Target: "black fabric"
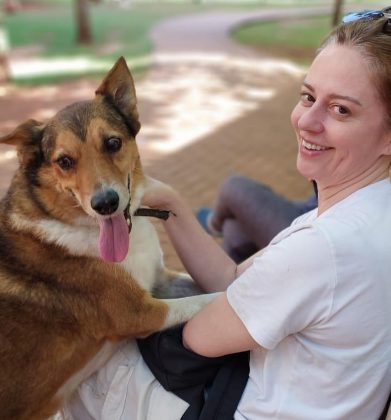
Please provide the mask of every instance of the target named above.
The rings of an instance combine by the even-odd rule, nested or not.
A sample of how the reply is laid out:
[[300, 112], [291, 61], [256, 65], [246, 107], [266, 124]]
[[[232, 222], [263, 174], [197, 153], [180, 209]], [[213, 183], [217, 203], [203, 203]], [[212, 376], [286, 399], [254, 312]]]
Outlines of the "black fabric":
[[189, 403], [189, 407], [180, 420], [232, 420], [235, 411], [247, 382], [249, 371], [249, 356], [248, 352], [214, 358], [203, 357], [184, 348], [182, 344], [182, 334], [183, 326], [175, 328], [154, 334], [142, 340], [138, 340], [139, 349], [146, 363], [154, 375], [166, 390], [172, 392], [179, 397]]
[[386, 406], [385, 406], [383, 411], [380, 417], [379, 416], [379, 420], [386, 420], [387, 415], [389, 408], [390, 410], [391, 404], [391, 392], [390, 390], [390, 394], [387, 401]]

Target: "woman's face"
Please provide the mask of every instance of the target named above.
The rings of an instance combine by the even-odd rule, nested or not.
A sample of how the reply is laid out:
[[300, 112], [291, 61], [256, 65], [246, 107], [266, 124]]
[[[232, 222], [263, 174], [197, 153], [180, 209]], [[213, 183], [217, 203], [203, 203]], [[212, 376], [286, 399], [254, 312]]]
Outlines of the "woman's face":
[[319, 187], [331, 187], [354, 184], [354, 182], [364, 180], [374, 169], [383, 165], [386, 172], [390, 158], [383, 155], [391, 155], [391, 128], [386, 126], [385, 120], [386, 112], [372, 81], [366, 61], [356, 49], [345, 46], [330, 45], [320, 52], [311, 66], [302, 87], [300, 100], [292, 112], [291, 120], [296, 133], [299, 146], [297, 168], [302, 175], [317, 182]]

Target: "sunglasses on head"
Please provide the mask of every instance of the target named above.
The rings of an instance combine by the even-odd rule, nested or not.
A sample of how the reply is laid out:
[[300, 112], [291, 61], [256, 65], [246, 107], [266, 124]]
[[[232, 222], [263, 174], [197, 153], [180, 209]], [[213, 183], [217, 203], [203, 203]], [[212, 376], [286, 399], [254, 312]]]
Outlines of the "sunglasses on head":
[[359, 20], [370, 20], [368, 21], [380, 19], [384, 17], [388, 17], [388, 18], [384, 26], [384, 31], [388, 33], [391, 31], [391, 7], [387, 7], [381, 10], [366, 10], [359, 12], [355, 12], [349, 13], [342, 18], [342, 23], [348, 23], [353, 22]]

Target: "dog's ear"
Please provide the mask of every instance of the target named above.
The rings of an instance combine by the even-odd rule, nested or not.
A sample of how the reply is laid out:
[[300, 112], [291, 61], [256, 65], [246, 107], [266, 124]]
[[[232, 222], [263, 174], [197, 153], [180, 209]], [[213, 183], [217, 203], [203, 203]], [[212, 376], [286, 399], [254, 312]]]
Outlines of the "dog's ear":
[[0, 143], [16, 146], [18, 154], [19, 161], [22, 165], [31, 159], [31, 157], [35, 156], [37, 151], [40, 150], [40, 142], [42, 135], [44, 125], [36, 120], [31, 119], [15, 128], [12, 132], [4, 136], [0, 136]]
[[129, 70], [124, 57], [120, 57], [113, 67], [104, 79], [99, 87], [95, 92], [97, 96], [100, 95], [107, 98], [112, 101], [125, 117], [130, 119], [132, 125], [135, 129], [135, 135], [140, 129], [139, 117], [137, 109], [137, 101], [133, 78]]
[[0, 137], [0, 143], [3, 143], [13, 145], [17, 147], [32, 144], [37, 137], [41, 135], [43, 127], [43, 123], [37, 121], [33, 119], [30, 119], [25, 122], [21, 124], [17, 127], [10, 133], [6, 135]]

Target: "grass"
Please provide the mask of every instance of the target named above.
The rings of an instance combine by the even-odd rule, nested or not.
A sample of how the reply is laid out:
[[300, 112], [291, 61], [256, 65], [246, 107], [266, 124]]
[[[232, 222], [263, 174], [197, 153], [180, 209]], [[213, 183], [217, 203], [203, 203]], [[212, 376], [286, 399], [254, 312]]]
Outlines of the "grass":
[[[252, 46], [272, 55], [288, 58], [300, 64], [308, 64], [312, 61], [315, 52], [324, 38], [331, 31], [331, 16], [322, 16], [318, 17], [311, 17], [300, 19], [285, 19], [281, 21], [273, 22], [255, 22], [247, 24], [233, 30], [232, 34], [233, 38], [239, 42]], [[349, 11], [349, 7], [353, 5], [357, 6], [364, 4], [366, 8], [371, 7], [377, 9], [387, 6], [387, 2], [375, 0], [345, 0], [344, 5], [344, 10]], [[289, 2], [289, 0], [278, 0], [278, 2]]]
[[312, 60], [314, 53], [319, 46], [322, 40], [330, 32], [330, 17], [313, 17], [311, 18], [286, 20], [277, 22], [256, 22], [242, 26], [233, 31], [232, 35], [235, 40], [262, 50], [276, 56], [283, 56], [293, 60], [301, 64], [306, 64]]
[[60, 6], [27, 10], [6, 16], [5, 23], [12, 48], [19, 47], [38, 48], [38, 56], [47, 58], [69, 57], [67, 58], [81, 57], [101, 63], [101, 72], [95, 69], [87, 70], [73, 71], [68, 76], [61, 70], [58, 75], [25, 76], [17, 77], [15, 81], [27, 84], [51, 82], [69, 77], [92, 76], [104, 73], [120, 55], [135, 61], [141, 60], [142, 64], [134, 65], [133, 70], [145, 71], [145, 58], [151, 53], [153, 46], [148, 35], [152, 27], [161, 20], [180, 14], [198, 11], [198, 7], [186, 4], [157, 4], [135, 5], [129, 9], [116, 8], [108, 4], [102, 4], [90, 8], [90, 21], [94, 39], [94, 44], [90, 46], [77, 46], [75, 42], [76, 35], [73, 11], [70, 7]]
[[194, 8], [185, 7], [177, 5], [171, 7], [154, 5], [148, 6], [136, 6], [129, 9], [123, 9], [112, 7], [108, 5], [90, 7], [90, 20], [96, 46], [88, 47], [78, 47], [75, 43], [75, 27], [73, 11], [70, 7], [56, 7], [22, 11], [7, 16], [5, 21], [9, 34], [10, 41], [12, 46], [40, 45], [46, 56], [60, 55], [99, 54], [99, 50], [102, 45], [118, 42], [122, 44], [122, 51], [131, 54], [141, 54], [150, 52], [151, 44], [148, 38], [148, 33], [153, 25], [161, 20], [186, 11], [194, 11]]

